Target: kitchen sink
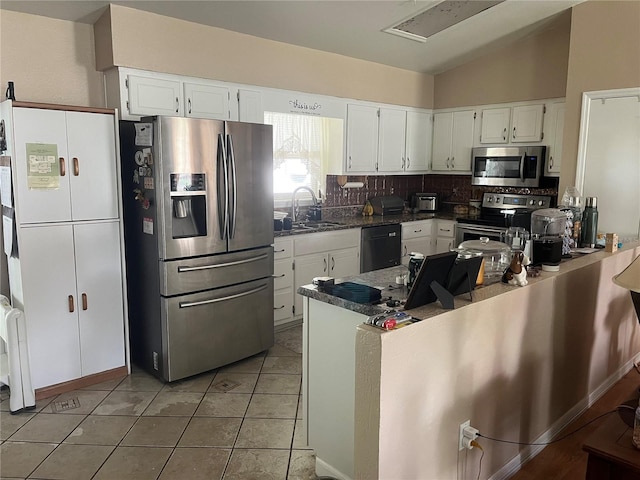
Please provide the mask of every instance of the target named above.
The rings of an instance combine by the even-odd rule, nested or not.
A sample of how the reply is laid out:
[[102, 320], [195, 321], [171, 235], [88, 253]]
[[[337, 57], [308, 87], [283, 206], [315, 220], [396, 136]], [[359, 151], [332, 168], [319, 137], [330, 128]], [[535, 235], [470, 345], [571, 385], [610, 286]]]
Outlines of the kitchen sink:
[[292, 230], [313, 230], [321, 228], [331, 227], [336, 226], [340, 226], [340, 223], [319, 221], [305, 221], [303, 222], [297, 222], [292, 225]]

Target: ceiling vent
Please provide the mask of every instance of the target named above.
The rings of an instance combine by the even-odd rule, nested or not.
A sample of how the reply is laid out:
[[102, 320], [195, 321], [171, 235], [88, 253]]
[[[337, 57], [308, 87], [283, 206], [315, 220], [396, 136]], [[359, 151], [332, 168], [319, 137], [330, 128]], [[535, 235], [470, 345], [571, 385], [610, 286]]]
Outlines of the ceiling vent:
[[383, 31], [389, 33], [420, 42], [424, 43], [431, 36], [501, 3], [506, 0], [445, 0], [430, 8]]

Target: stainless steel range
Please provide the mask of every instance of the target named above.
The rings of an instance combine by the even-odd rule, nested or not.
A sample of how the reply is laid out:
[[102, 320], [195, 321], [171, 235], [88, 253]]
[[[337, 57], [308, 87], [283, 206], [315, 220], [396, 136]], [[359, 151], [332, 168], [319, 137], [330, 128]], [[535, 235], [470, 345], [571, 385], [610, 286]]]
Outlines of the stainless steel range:
[[478, 239], [485, 236], [492, 240], [501, 241], [501, 235], [511, 226], [524, 228], [529, 232], [531, 228], [531, 212], [538, 209], [551, 207], [552, 196], [514, 194], [484, 193], [481, 208], [480, 215], [475, 217], [457, 217], [456, 246], [464, 241]]

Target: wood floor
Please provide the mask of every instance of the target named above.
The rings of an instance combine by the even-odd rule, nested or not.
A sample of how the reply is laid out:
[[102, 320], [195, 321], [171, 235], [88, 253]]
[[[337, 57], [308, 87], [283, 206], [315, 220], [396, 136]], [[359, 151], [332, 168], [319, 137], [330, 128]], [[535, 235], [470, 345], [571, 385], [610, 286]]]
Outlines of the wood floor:
[[[584, 480], [587, 466], [587, 455], [582, 449], [583, 442], [602, 422], [598, 420], [565, 439], [557, 443], [548, 446], [534, 458], [522, 467], [518, 473], [511, 477], [511, 480]], [[638, 397], [638, 388], [640, 384], [640, 374], [633, 368], [590, 408], [570, 425], [563, 430], [559, 437], [578, 428], [599, 415], [614, 409], [619, 405], [630, 400]]]

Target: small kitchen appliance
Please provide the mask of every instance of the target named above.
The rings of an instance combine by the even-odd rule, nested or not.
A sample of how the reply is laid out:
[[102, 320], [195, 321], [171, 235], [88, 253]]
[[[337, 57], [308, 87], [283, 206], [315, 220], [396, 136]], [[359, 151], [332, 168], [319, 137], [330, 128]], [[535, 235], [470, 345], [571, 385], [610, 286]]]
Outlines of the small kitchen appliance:
[[412, 209], [414, 213], [421, 212], [433, 212], [437, 211], [438, 207], [438, 199], [437, 194], [433, 193], [416, 193], [412, 196], [411, 205]]
[[549, 209], [541, 209], [533, 212], [531, 216], [532, 258], [533, 265], [559, 265], [562, 257], [562, 248], [567, 218], [565, 213], [558, 209], [553, 208]]
[[373, 208], [374, 215], [387, 215], [402, 214], [404, 207], [404, 203], [403, 199], [397, 196], [392, 195], [390, 196], [380, 196], [371, 198], [370, 202]]

